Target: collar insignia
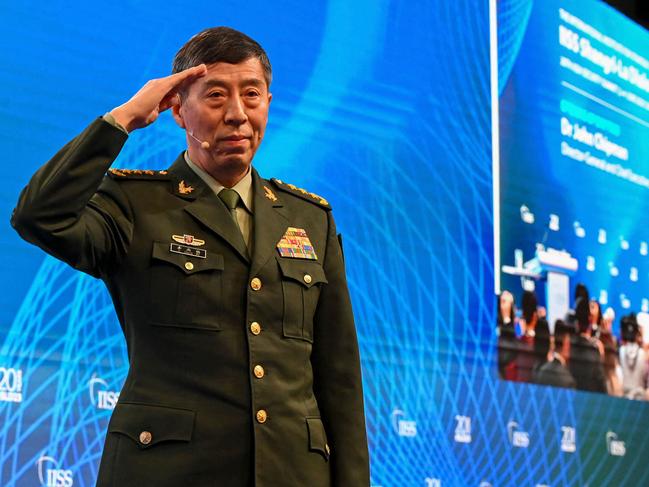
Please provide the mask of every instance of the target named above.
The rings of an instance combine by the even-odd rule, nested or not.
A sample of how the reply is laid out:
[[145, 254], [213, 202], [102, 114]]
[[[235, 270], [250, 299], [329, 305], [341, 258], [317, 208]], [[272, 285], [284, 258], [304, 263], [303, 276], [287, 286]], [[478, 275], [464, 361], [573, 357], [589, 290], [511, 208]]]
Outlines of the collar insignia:
[[178, 186], [178, 192], [181, 194], [189, 194], [193, 192], [194, 188], [191, 186], [186, 185], [184, 180], [181, 180]]
[[272, 191], [271, 189], [266, 186], [263, 186], [265, 195], [265, 197], [273, 202], [275, 202], [277, 201], [277, 197], [276, 196]]

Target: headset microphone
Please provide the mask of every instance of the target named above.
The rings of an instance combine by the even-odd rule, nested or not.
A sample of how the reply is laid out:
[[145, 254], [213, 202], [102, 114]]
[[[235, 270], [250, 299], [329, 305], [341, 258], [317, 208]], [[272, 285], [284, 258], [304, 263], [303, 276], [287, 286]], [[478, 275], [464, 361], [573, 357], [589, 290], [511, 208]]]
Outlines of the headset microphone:
[[211, 147], [210, 146], [209, 142], [200, 140], [195, 136], [194, 135], [192, 131], [188, 131], [189, 135], [193, 138], [198, 142], [199, 142], [202, 148], [206, 150], [207, 150]]

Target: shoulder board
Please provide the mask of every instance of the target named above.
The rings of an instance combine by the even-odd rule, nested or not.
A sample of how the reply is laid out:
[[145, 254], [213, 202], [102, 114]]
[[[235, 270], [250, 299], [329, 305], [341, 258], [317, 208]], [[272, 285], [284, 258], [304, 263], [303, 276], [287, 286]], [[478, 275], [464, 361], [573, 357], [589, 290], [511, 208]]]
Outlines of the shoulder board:
[[320, 196], [314, 193], [307, 191], [292, 184], [289, 184], [273, 177], [271, 180], [277, 188], [286, 192], [290, 193], [303, 199], [318, 205], [330, 211], [331, 207], [327, 200]]
[[110, 168], [107, 174], [114, 179], [130, 179], [153, 180], [165, 180], [169, 179], [168, 172], [165, 170], [156, 171], [158, 170], [132, 169], [124, 169]]

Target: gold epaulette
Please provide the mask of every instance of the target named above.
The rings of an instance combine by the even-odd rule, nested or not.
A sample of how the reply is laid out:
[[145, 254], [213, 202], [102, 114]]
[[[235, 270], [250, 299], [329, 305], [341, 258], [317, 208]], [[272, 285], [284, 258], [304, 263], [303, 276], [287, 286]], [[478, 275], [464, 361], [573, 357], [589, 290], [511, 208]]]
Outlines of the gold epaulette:
[[316, 194], [303, 189], [291, 184], [286, 183], [276, 178], [272, 178], [271, 180], [275, 185], [279, 189], [284, 191], [295, 195], [305, 200], [316, 204], [326, 209], [331, 209], [330, 205], [326, 199]]
[[130, 169], [124, 169], [112, 168], [108, 170], [108, 175], [114, 178], [119, 179], [125, 178], [132, 179], [142, 179], [165, 180], [169, 178], [167, 170]]

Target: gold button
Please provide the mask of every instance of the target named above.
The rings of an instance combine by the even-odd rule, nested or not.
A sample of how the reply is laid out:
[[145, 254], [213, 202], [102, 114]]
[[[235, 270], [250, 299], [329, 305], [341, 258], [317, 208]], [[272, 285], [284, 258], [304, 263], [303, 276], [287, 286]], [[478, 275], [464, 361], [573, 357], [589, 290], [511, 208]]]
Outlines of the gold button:
[[258, 278], [256, 277], [251, 280], [250, 285], [253, 290], [256, 291], [260, 290], [262, 286], [262, 281]]
[[261, 331], [261, 327], [259, 323], [257, 322], [252, 322], [250, 326], [251, 333], [255, 335], [259, 335]]
[[184, 265], [185, 268], [190, 271], [194, 269], [194, 264], [191, 262], [186, 262]]
[[151, 443], [152, 439], [152, 434], [148, 431], [142, 431], [139, 436], [139, 440], [143, 445], [147, 445]]
[[262, 378], [265, 374], [264, 368], [260, 365], [256, 365], [253, 370], [255, 377], [260, 378]]
[[328, 444], [325, 444], [325, 450], [328, 456], [330, 453], [330, 448]]
[[256, 420], [260, 423], [265, 423], [267, 419], [267, 413], [265, 410], [261, 409], [257, 411], [256, 416]]
[[305, 283], [310, 284], [312, 282], [312, 278], [309, 274], [305, 274], [303, 278]]

